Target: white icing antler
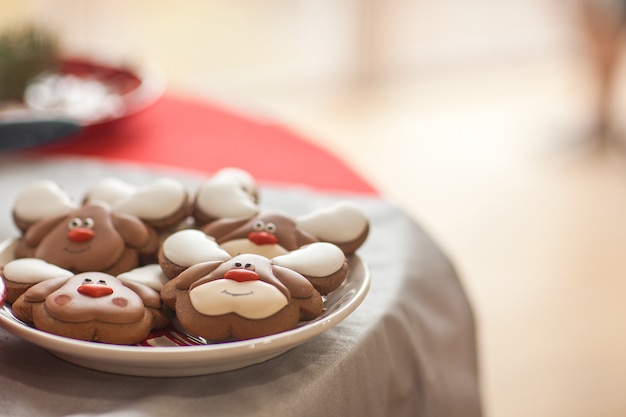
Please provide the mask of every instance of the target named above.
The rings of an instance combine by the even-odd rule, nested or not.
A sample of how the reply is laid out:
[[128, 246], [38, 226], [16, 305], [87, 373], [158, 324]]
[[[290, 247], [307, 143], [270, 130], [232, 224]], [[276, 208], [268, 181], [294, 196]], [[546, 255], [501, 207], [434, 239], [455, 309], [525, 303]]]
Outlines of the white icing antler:
[[22, 190], [18, 195], [13, 206], [14, 216], [24, 222], [33, 223], [41, 219], [66, 214], [77, 208], [78, 204], [62, 189], [54, 182], [48, 180], [42, 180], [31, 184]]
[[308, 214], [301, 216], [296, 219], [298, 226], [324, 241], [336, 243], [342, 243], [351, 241], [357, 238], [367, 230], [369, 222], [364, 213], [352, 203], [347, 201], [341, 201], [328, 208], [319, 209]]
[[259, 209], [256, 200], [256, 185], [252, 176], [245, 171], [235, 168], [226, 168], [219, 171], [213, 176], [205, 181], [200, 187], [197, 193], [195, 204], [199, 209], [207, 215], [214, 218], [225, 218], [250, 217], [258, 213]]
[[168, 280], [158, 264], [151, 264], [136, 268], [118, 275], [117, 278], [124, 282], [138, 282], [160, 292], [163, 286]]
[[324, 242], [316, 242], [302, 247], [289, 253], [272, 258], [271, 260], [274, 265], [279, 265], [293, 270], [305, 276], [314, 277], [323, 277], [331, 275], [341, 269], [345, 261], [345, 256], [341, 249], [332, 243]]
[[88, 201], [97, 200], [107, 202], [115, 212], [134, 215], [145, 220], [156, 220], [168, 217], [177, 211], [187, 201], [187, 192], [183, 185], [174, 179], [166, 178], [160, 178], [142, 187], [136, 187], [117, 178], [108, 177], [100, 181], [90, 189], [86, 197]]
[[68, 278], [74, 275], [72, 272], [40, 259], [34, 258], [19, 258], [11, 261], [4, 266], [3, 275], [10, 281], [29, 284], [37, 283], [45, 280], [64, 277]]
[[182, 267], [189, 267], [199, 263], [211, 261], [223, 261], [232, 258], [228, 253], [219, 248], [218, 244], [211, 238], [201, 231], [193, 229], [185, 229], [171, 235], [163, 242], [163, 252], [167, 259]]

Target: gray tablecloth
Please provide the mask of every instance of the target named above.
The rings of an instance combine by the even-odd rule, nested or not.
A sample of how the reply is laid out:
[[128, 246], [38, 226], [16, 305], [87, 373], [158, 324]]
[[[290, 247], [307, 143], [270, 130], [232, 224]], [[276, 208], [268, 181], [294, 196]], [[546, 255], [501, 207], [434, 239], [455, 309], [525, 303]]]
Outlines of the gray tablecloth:
[[[157, 416], [188, 415], [233, 416], [406, 416], [471, 417], [481, 415], [477, 372], [473, 314], [455, 270], [447, 258], [421, 228], [399, 209], [377, 197], [329, 194], [302, 187], [282, 187], [264, 186], [261, 190], [261, 205], [300, 214], [345, 198], [356, 201], [369, 217], [372, 227], [368, 241], [358, 252], [370, 269], [372, 281], [370, 291], [363, 303], [343, 322], [314, 339], [264, 363], [225, 373], [183, 378], [146, 378], [119, 375], [90, 370], [63, 361], [44, 350], [0, 329], [0, 414], [15, 416]], [[166, 175], [180, 179], [192, 190], [205, 176], [171, 171], [158, 171], [132, 166], [71, 159], [32, 160], [4, 155], [0, 159], [0, 240], [17, 234], [9, 216], [15, 194], [27, 183], [44, 178], [55, 180], [74, 195], [80, 196], [85, 187], [105, 175], [117, 175], [138, 184], [145, 183], [157, 175]]]

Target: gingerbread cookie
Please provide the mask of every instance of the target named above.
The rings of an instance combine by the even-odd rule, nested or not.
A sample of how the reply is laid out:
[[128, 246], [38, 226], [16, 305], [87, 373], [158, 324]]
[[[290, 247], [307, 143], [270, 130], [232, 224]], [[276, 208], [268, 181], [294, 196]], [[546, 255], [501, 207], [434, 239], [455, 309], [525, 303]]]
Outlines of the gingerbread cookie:
[[37, 329], [58, 335], [76, 339], [116, 344], [135, 344], [147, 337], [151, 330], [163, 328], [169, 324], [169, 318], [163, 309], [159, 294], [149, 287], [135, 283], [125, 283], [110, 275], [97, 272], [88, 272], [68, 277], [63, 277], [45, 280], [31, 287], [14, 302], [12, 308], [14, 315], [24, 322], [33, 324]]
[[254, 253], [269, 257], [281, 255], [305, 245], [319, 241], [329, 242], [339, 246], [346, 255], [351, 255], [363, 244], [369, 233], [369, 223], [366, 217], [354, 204], [344, 201], [327, 208], [320, 209], [299, 217], [292, 217], [280, 213], [260, 212], [250, 217], [238, 218], [223, 218], [215, 220], [201, 228], [207, 235], [211, 236], [219, 243], [222, 248], [234, 256], [239, 253]]
[[225, 261], [214, 261], [197, 264], [187, 269], [164, 286], [161, 295], [164, 303], [175, 311], [181, 326], [190, 333], [210, 340], [241, 339], [248, 339], [270, 335], [295, 328], [300, 321], [313, 319], [323, 312], [323, 302], [320, 295], [306, 278], [295, 270], [275, 264], [267, 258], [252, 254], [243, 254]]
[[[159, 242], [156, 231], [134, 215], [122, 213], [114, 213], [109, 205], [103, 202], [92, 202], [82, 205], [75, 203], [54, 183], [47, 181], [41, 181], [25, 189], [17, 198], [13, 210], [13, 218], [22, 232], [22, 236], [16, 239], [11, 254], [13, 258], [36, 258], [52, 265], [52, 274], [56, 274], [55, 267], [77, 273], [91, 271], [105, 272], [114, 275], [130, 270], [140, 265], [144, 259], [156, 259]], [[43, 264], [39, 263], [31, 275], [26, 277], [22, 273], [15, 281], [12, 276], [15, 269], [8, 262], [4, 269], [3, 275], [9, 296], [6, 301], [11, 302], [25, 290], [39, 280], [48, 278], [47, 273], [42, 273]]]
[[[326, 242], [314, 242], [270, 259], [273, 263], [296, 270], [308, 279], [321, 294], [325, 295], [339, 287], [347, 275], [348, 267], [347, 260], [340, 248], [333, 244]], [[196, 264], [215, 261], [224, 262], [233, 256], [223, 250], [213, 238], [196, 229], [187, 229], [172, 234], [164, 243], [159, 254], [159, 263], [163, 271], [170, 279], [175, 277]]]

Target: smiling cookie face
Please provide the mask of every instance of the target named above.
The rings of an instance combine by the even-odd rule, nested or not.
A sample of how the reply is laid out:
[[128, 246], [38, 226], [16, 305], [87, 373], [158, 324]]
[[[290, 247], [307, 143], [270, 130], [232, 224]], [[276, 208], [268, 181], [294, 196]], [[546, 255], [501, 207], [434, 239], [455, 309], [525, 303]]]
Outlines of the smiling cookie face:
[[232, 337], [240, 339], [247, 339], [276, 333], [294, 328], [299, 321], [313, 319], [323, 311], [323, 302], [320, 295], [306, 278], [293, 270], [272, 264], [270, 260], [262, 256], [253, 254], [246, 254], [237, 256], [224, 262], [208, 262], [192, 266], [164, 286], [162, 296], [165, 303], [176, 311], [177, 316], [182, 326], [193, 334], [213, 340], [220, 340]]
[[44, 331], [72, 338], [110, 343], [127, 344], [137, 343], [145, 338], [151, 330], [166, 326], [169, 320], [162, 310], [158, 292], [146, 286], [136, 283], [125, 283], [113, 276], [97, 272], [88, 272], [65, 278], [56, 278], [40, 282], [29, 289], [14, 302], [13, 311], [16, 317]]
[[[133, 323], [139, 321], [144, 316], [144, 303], [138, 294], [129, 288], [124, 286], [120, 280], [106, 274], [96, 273], [87, 273], [74, 276], [66, 281], [63, 286], [46, 295], [44, 301], [47, 312], [55, 319], [66, 322], [82, 322], [94, 320], [98, 320], [110, 323]], [[42, 292], [48, 289], [43, 285], [38, 289], [27, 291], [25, 297], [27, 301], [36, 301], [42, 297]]]
[[106, 203], [89, 203], [63, 216], [41, 220], [30, 227], [26, 232], [16, 252], [16, 257], [34, 257], [77, 273], [89, 271], [107, 272], [115, 275], [130, 270], [139, 264], [139, 253], [148, 254], [157, 250], [157, 234], [139, 219], [127, 214], [113, 213]]
[[121, 236], [114, 227], [110, 213], [104, 206], [90, 205], [73, 212], [55, 227], [43, 238], [34, 253], [35, 257], [70, 270], [81, 271], [93, 270], [98, 271], [106, 270], [112, 260], [119, 259], [125, 248], [125, 243]]

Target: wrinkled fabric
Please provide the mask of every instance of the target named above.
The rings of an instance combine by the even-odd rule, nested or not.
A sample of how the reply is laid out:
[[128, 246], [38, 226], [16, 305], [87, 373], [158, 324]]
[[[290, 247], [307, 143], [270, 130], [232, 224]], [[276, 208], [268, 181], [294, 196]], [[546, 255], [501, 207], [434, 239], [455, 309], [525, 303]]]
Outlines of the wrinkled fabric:
[[[481, 415], [479, 380], [477, 373], [475, 332], [472, 310], [453, 265], [423, 230], [397, 207], [377, 197], [345, 194], [328, 194], [304, 187], [261, 186], [260, 203], [263, 208], [279, 209], [294, 215], [304, 214], [342, 199], [349, 199], [357, 203], [370, 218], [371, 230], [368, 239], [358, 253], [371, 271], [371, 288], [363, 303], [344, 321], [310, 341], [266, 362], [225, 373], [183, 378], [149, 378], [119, 375], [91, 370], [68, 363], [0, 328], [0, 416], [169, 416], [173, 415], [250, 416], [356, 416], [360, 417], [403, 416], [472, 417]], [[32, 160], [8, 158], [0, 159], [0, 185], [4, 197], [0, 202], [0, 239], [12, 238], [17, 232], [9, 216], [14, 195], [29, 182], [45, 178], [56, 181], [79, 199], [87, 186], [106, 175], [114, 175], [139, 185], [157, 176], [167, 175], [181, 180], [192, 191], [205, 177], [180, 172], [154, 171], [130, 165], [108, 164], [94, 161], [57, 159]]]

